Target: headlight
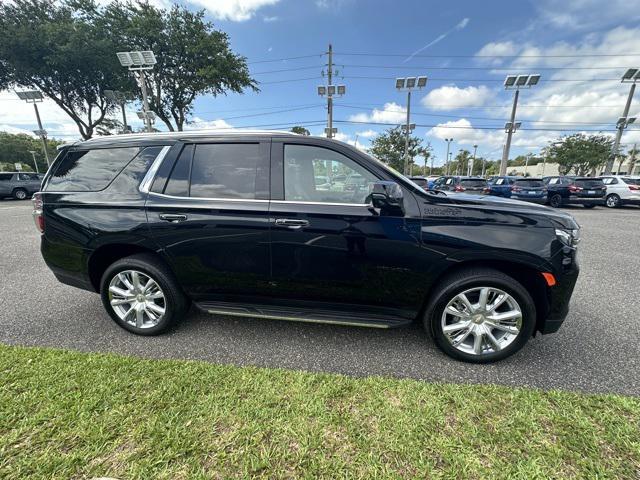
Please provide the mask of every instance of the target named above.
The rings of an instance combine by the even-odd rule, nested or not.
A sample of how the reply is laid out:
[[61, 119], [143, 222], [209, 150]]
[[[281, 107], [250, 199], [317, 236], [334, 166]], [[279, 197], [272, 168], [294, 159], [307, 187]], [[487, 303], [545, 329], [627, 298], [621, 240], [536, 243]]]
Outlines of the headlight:
[[576, 248], [580, 240], [580, 229], [572, 229], [568, 230], [560, 229], [555, 229], [556, 237], [565, 245], [571, 247]]

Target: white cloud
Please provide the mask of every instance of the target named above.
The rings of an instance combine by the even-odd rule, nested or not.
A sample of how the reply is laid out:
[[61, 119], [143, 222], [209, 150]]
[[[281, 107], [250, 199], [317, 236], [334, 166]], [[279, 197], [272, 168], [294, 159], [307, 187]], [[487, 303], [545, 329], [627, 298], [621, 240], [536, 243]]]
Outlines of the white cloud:
[[423, 106], [437, 110], [447, 110], [468, 107], [476, 107], [484, 105], [489, 100], [495, 96], [495, 92], [484, 86], [474, 87], [476, 86], [470, 86], [463, 88], [456, 87], [455, 85], [447, 85], [430, 91], [421, 101]]
[[263, 20], [265, 23], [270, 23], [275, 22], [279, 20], [279, 17], [277, 16], [265, 16], [264, 15]]
[[394, 102], [385, 103], [382, 110], [376, 108], [370, 113], [358, 113], [349, 117], [350, 121], [359, 122], [388, 123], [402, 123], [406, 118], [406, 108], [399, 105]]
[[368, 130], [357, 132], [357, 135], [360, 137], [367, 138], [371, 138], [377, 135], [377, 132], [371, 129], [368, 129]]
[[204, 120], [197, 116], [194, 117], [192, 122], [185, 126], [185, 129], [191, 130], [208, 129], [233, 129], [233, 126], [222, 119]]
[[565, 0], [561, 2], [554, 0], [538, 0], [533, 4], [538, 11], [540, 17], [538, 22], [542, 28], [550, 26], [560, 29], [583, 30], [601, 28], [612, 25], [618, 25], [639, 20], [640, 14], [637, 3], [627, 0], [608, 0], [604, 2], [600, 0]]
[[279, 2], [279, 0], [187, 0], [187, 3], [196, 5], [205, 9], [215, 18], [221, 20], [229, 20], [239, 22], [248, 20], [252, 18], [257, 10], [263, 7], [273, 5]]

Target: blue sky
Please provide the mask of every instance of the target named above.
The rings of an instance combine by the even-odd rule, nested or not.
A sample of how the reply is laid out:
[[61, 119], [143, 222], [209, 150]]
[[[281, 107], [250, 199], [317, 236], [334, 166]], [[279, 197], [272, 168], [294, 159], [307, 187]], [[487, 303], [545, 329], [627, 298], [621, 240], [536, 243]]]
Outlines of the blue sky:
[[[323, 133], [327, 104], [316, 93], [327, 58], [323, 54], [332, 42], [338, 81], [347, 86], [347, 95], [335, 100], [334, 116], [341, 140], [366, 148], [373, 136], [389, 127], [375, 123], [402, 123], [407, 95], [395, 91], [393, 77], [426, 75], [430, 78], [425, 90], [413, 93], [412, 121], [418, 125], [415, 132], [433, 147], [436, 165], [444, 162], [445, 137], [454, 137], [453, 151], [478, 144], [478, 154], [494, 158], [500, 157], [505, 134], [502, 127], [509, 114], [512, 92], [505, 92], [501, 83], [507, 73], [541, 73], [542, 81], [537, 87], [522, 92], [518, 118], [524, 125], [514, 138], [512, 157], [520, 153], [536, 152], [558, 136], [576, 131], [611, 130], [622, 109], [629, 88], [617, 80], [627, 67], [640, 66], [640, 5], [639, 1], [555, 0], [525, 1], [466, 1], [280, 0], [182, 0], [189, 9], [205, 8], [208, 18], [229, 34], [234, 51], [247, 57], [253, 74], [261, 84], [259, 93], [199, 98], [195, 104], [192, 127], [272, 125], [283, 130], [292, 124], [307, 125], [314, 135]], [[31, 107], [14, 100], [12, 91], [0, 93], [0, 130], [29, 131], [35, 128]], [[50, 101], [43, 105], [43, 122], [52, 135], [71, 140], [77, 136], [74, 126]], [[626, 146], [640, 140], [640, 132], [628, 130], [622, 140]], [[640, 113], [635, 102], [631, 113]], [[161, 5], [167, 5], [166, 0], [154, 0]]]

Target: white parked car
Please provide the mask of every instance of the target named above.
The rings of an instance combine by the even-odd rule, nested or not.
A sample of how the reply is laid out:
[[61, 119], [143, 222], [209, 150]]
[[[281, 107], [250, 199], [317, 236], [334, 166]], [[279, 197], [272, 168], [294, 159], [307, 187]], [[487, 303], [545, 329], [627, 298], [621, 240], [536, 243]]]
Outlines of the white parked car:
[[603, 176], [602, 179], [607, 188], [606, 203], [606, 207], [613, 208], [628, 204], [640, 205], [640, 177], [623, 176], [617, 175], [613, 175], [611, 176]]

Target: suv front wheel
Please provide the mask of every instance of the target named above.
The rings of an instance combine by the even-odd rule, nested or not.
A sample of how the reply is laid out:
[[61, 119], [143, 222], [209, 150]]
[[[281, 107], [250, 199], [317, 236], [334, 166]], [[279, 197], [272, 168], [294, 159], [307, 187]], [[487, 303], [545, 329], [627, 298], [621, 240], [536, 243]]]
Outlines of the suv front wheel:
[[186, 314], [190, 303], [176, 282], [172, 273], [162, 261], [150, 254], [137, 254], [115, 261], [102, 276], [100, 292], [104, 307], [116, 323], [130, 332], [142, 335], [155, 335], [163, 332]]
[[488, 269], [475, 269], [458, 272], [446, 278], [432, 297], [425, 318], [425, 327], [432, 335], [439, 348], [453, 358], [474, 363], [488, 363], [504, 359], [521, 349], [532, 335], [535, 327], [536, 311], [534, 302], [524, 287], [512, 278], [499, 271]]

